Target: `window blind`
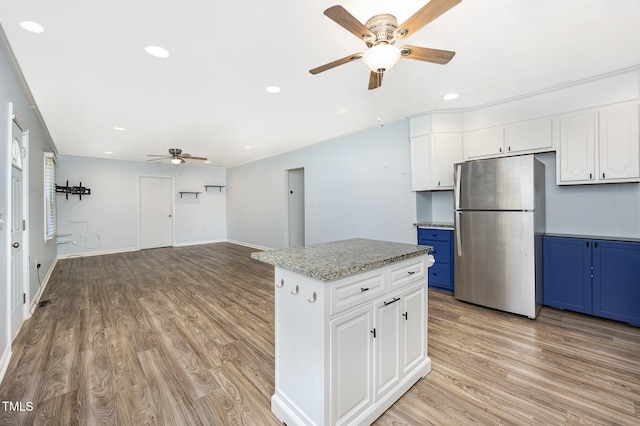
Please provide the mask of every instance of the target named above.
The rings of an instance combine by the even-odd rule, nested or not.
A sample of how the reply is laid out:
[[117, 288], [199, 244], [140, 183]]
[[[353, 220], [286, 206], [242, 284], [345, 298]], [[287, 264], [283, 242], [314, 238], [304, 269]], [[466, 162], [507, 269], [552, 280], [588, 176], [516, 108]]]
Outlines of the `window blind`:
[[45, 154], [44, 162], [44, 166], [45, 210], [45, 241], [49, 240], [55, 237], [57, 228], [56, 211], [56, 180], [55, 167], [56, 169], [55, 158], [51, 155]]

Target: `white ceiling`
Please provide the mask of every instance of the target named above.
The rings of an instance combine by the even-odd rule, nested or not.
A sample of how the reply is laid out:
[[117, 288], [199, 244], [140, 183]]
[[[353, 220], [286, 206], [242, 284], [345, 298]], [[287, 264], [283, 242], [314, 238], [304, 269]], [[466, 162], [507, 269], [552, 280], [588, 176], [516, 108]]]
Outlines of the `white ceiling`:
[[[145, 161], [147, 154], [162, 154], [174, 146], [194, 155], [209, 157], [212, 166], [228, 167], [291, 150], [378, 125], [379, 114], [385, 123], [434, 109], [467, 108], [640, 64], [640, 0], [466, 0], [397, 45], [408, 44], [456, 51], [456, 55], [447, 66], [403, 59], [385, 77], [382, 89], [367, 91], [369, 71], [361, 60], [313, 76], [307, 70], [365, 49], [365, 44], [323, 14], [324, 9], [339, 3], [363, 23], [376, 13], [392, 13], [401, 23], [425, 4], [427, 0], [268, 0], [221, 1], [203, 0], [0, 0], [0, 21], [60, 154]], [[159, 45], [170, 51], [170, 58], [160, 59], [145, 54], [144, 46]], [[24, 20], [38, 21], [46, 30], [41, 34], [28, 33], [18, 26]], [[461, 94], [457, 100], [446, 102], [440, 98], [451, 91]], [[278, 85], [283, 91], [276, 95], [265, 92], [265, 86]], [[125, 132], [113, 130], [114, 126], [126, 128]]]

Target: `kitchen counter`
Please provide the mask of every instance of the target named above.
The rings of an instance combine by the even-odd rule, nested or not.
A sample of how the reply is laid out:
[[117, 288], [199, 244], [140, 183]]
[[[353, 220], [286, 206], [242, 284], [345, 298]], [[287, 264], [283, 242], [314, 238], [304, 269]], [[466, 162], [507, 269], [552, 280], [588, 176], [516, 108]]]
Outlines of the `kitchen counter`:
[[543, 235], [550, 237], [573, 238], [596, 240], [620, 241], [623, 242], [640, 242], [640, 238], [628, 237], [619, 237], [597, 236], [591, 235], [573, 234], [551, 233], [547, 233]]
[[454, 229], [454, 225], [453, 223], [433, 222], [419, 222], [414, 224], [414, 226], [424, 228], [446, 229]]
[[322, 281], [332, 281], [377, 268], [406, 259], [426, 254], [431, 251], [433, 247], [365, 239], [351, 239], [279, 250], [273, 250], [251, 253], [252, 258], [296, 273]]
[[290, 425], [370, 425], [419, 380], [431, 371], [431, 361], [428, 355], [428, 270], [434, 259], [429, 254], [433, 247], [363, 239], [350, 239], [281, 250], [272, 250], [252, 253], [251, 258], [274, 265], [274, 350], [275, 356], [274, 393], [271, 398], [271, 410], [282, 423]]

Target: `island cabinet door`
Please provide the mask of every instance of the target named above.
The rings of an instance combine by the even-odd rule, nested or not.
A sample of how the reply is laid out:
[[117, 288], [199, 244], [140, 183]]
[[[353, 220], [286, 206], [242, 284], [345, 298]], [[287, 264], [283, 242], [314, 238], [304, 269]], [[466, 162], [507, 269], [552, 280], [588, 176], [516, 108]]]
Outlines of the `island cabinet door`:
[[331, 343], [331, 363], [332, 367], [330, 388], [331, 402], [331, 425], [346, 425], [373, 403], [372, 385], [373, 339], [373, 305], [369, 304], [364, 307], [357, 309], [332, 320], [330, 325]]
[[374, 326], [375, 331], [374, 340], [374, 358], [375, 372], [374, 377], [375, 395], [376, 401], [396, 384], [400, 379], [401, 375], [400, 368], [400, 351], [401, 347], [400, 340], [400, 324], [402, 308], [402, 300], [400, 296], [390, 296], [376, 303], [375, 311]]
[[413, 287], [403, 294], [402, 299], [401, 325], [402, 345], [402, 369], [401, 374], [403, 375], [420, 363], [427, 357], [427, 309], [425, 287], [424, 285], [413, 286]]

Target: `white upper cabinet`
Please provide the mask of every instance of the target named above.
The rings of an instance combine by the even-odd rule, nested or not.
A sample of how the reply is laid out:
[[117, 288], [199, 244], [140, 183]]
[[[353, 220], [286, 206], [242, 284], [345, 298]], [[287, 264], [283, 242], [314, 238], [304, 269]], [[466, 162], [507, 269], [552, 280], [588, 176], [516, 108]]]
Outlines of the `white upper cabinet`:
[[453, 164], [463, 161], [463, 138], [462, 134], [463, 122], [461, 114], [448, 114], [428, 115], [410, 118], [410, 138], [412, 181], [412, 191], [449, 190], [453, 189]]
[[557, 160], [557, 183], [561, 185], [628, 182], [640, 182], [640, 170], [639, 107], [636, 101], [562, 117], [559, 121], [560, 129], [560, 141]]
[[551, 119], [544, 119], [507, 126], [502, 126], [467, 132], [465, 136], [465, 159], [469, 160], [485, 158], [494, 158], [498, 157], [550, 151], [554, 150], [553, 137], [553, 127]]
[[473, 159], [498, 157], [503, 155], [504, 147], [504, 130], [501, 126], [500, 127], [492, 128], [469, 132], [465, 134], [464, 146], [465, 150], [465, 158], [470, 160]]
[[521, 154], [535, 152], [551, 151], [554, 147], [552, 133], [553, 128], [551, 119], [544, 119], [505, 127], [505, 149], [507, 154]]
[[599, 138], [598, 156], [599, 160], [599, 179], [606, 180], [632, 179], [637, 180], [640, 176], [639, 129], [638, 131], [639, 117], [637, 104], [626, 104], [601, 110], [598, 114]]

